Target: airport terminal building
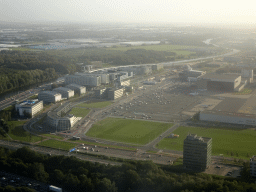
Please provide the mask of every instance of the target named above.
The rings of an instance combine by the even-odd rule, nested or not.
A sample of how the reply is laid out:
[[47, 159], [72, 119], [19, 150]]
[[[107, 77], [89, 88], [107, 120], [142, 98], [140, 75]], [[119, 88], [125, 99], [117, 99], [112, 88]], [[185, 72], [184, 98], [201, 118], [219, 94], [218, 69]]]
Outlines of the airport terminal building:
[[183, 166], [187, 169], [189, 169], [197, 171], [203, 171], [207, 168], [208, 168], [211, 163], [212, 142], [212, 138], [202, 137], [200, 137], [195, 134], [189, 134], [184, 141], [183, 152]]

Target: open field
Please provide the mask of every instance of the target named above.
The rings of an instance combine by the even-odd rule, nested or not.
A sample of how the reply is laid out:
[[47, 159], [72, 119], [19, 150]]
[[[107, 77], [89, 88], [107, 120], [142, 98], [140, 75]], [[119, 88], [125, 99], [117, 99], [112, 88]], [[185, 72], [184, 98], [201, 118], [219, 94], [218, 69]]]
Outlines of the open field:
[[51, 134], [42, 134], [42, 136], [50, 137], [51, 138], [63, 140], [64, 138], [60, 136]]
[[59, 149], [59, 148], [65, 150], [69, 151], [71, 149], [77, 146], [77, 144], [73, 143], [66, 142], [54, 140], [50, 139], [51, 140], [47, 140], [40, 143], [37, 145], [48, 147]]
[[173, 125], [174, 124], [168, 123], [164, 123], [144, 121], [125, 119], [111, 118], [107, 118], [93, 125], [93, 127], [88, 131], [86, 135], [89, 136], [109, 140], [120, 142], [138, 144], [145, 144], [154, 139]]
[[188, 55], [196, 53], [194, 52], [193, 52], [185, 50], [183, 49], [194, 48], [191, 46], [173, 45], [147, 45], [143, 46], [139, 46], [129, 47], [120, 46], [113, 48], [108, 48], [108, 50], [114, 50], [125, 51], [133, 49], [143, 49], [148, 50], [161, 51], [174, 52], [178, 55]]
[[75, 106], [79, 107], [94, 108], [103, 108], [112, 104], [112, 102], [110, 101], [105, 101], [101, 102], [89, 103], [83, 103]]
[[195, 134], [199, 136], [208, 137], [212, 137], [212, 154], [215, 155], [223, 154], [223, 156], [230, 157], [232, 152], [234, 154], [233, 157], [237, 158], [248, 159], [247, 153], [250, 156], [256, 154], [256, 148], [254, 147], [256, 144], [256, 131], [247, 129], [248, 130], [240, 130], [222, 129], [212, 128], [190, 127], [183, 127], [181, 126], [172, 133], [178, 134], [180, 138], [165, 138], [159, 142], [157, 147], [160, 149], [169, 149], [174, 150], [183, 151], [183, 142], [186, 137], [188, 133]]
[[234, 95], [246, 95], [251, 94], [252, 90], [248, 88], [245, 88], [243, 91], [240, 92], [236, 92], [232, 94]]
[[77, 117], [84, 117], [91, 111], [88, 109], [80, 108], [74, 107], [76, 108], [72, 108], [72, 110], [68, 113], [71, 114], [72, 114]]
[[[13, 140], [16, 140], [28, 142], [36, 142], [41, 140], [41, 137], [35, 136], [31, 134], [23, 129], [23, 125], [25, 124], [25, 121], [9, 121], [7, 122], [10, 128], [10, 129], [9, 133], [8, 133]], [[7, 140], [10, 137], [6, 137]]]

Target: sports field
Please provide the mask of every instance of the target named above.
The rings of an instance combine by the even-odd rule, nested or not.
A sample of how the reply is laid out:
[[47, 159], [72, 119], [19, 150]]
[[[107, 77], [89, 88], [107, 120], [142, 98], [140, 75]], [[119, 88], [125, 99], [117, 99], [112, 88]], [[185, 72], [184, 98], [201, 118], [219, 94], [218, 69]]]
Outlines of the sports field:
[[128, 47], [120, 46], [113, 48], [106, 48], [109, 50], [114, 50], [125, 51], [133, 49], [143, 49], [148, 50], [161, 51], [174, 52], [178, 55], [189, 55], [194, 53], [196, 52], [191, 52], [184, 49], [193, 48], [193, 46], [174, 45], [168, 45], [168, 44], [166, 45], [152, 45], [140, 46]]
[[157, 147], [160, 149], [170, 149], [174, 150], [183, 151], [183, 142], [186, 137], [188, 133], [195, 134], [199, 136], [208, 137], [212, 137], [212, 154], [215, 155], [223, 154], [225, 156], [230, 157], [233, 152], [233, 157], [245, 159], [248, 159], [248, 153], [250, 157], [251, 156], [256, 154], [256, 131], [247, 129], [246, 130], [224, 129], [209, 128], [193, 127], [178, 127], [173, 133], [179, 135], [179, 138], [165, 138], [159, 142]]
[[73, 107], [69, 114], [72, 114], [77, 117], [85, 117], [90, 111], [91, 110], [87, 109], [75, 107], [74, 109]]
[[113, 103], [110, 101], [104, 101], [102, 102], [87, 103], [83, 103], [75, 106], [79, 107], [94, 108], [102, 108], [110, 105]]
[[107, 118], [93, 125], [93, 127], [85, 134], [88, 136], [109, 140], [120, 142], [136, 144], [145, 144], [152, 140], [158, 136], [172, 126], [174, 124], [167, 123], [151, 122], [147, 121], [133, 120], [127, 119], [111, 118]]

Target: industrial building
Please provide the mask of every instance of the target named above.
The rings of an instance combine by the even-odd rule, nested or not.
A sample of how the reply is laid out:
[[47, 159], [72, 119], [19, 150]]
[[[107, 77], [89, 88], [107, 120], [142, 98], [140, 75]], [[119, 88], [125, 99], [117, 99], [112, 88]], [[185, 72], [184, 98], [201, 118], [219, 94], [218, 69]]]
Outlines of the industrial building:
[[38, 98], [39, 100], [44, 102], [45, 103], [54, 103], [60, 101], [61, 101], [62, 98], [60, 93], [58, 93], [54, 91], [43, 91], [38, 94]]
[[108, 99], [114, 100], [123, 96], [123, 90], [124, 92], [123, 88], [119, 89], [108, 89]]
[[35, 114], [36, 114], [42, 110], [43, 110], [43, 101], [39, 101], [38, 99], [34, 99], [36, 100], [32, 100], [24, 101], [18, 104], [15, 104], [15, 110], [18, 111], [19, 115], [19, 116], [23, 117], [26, 116], [26, 113], [29, 114], [30, 117], [33, 118]]
[[82, 117], [75, 117], [74, 115], [70, 114], [66, 114], [72, 107], [70, 103], [66, 103], [68, 104], [61, 105], [60, 107], [53, 111], [48, 112], [47, 114], [46, 123], [50, 129], [50, 131], [54, 132], [70, 130], [81, 118]]
[[96, 75], [87, 74], [79, 73], [78, 75], [78, 73], [75, 75], [71, 75], [65, 76], [65, 84], [76, 84], [88, 87], [96, 87], [100, 85], [101, 83], [101, 77]]
[[193, 69], [189, 70], [183, 70], [183, 71], [179, 73], [179, 77], [181, 81], [188, 81], [188, 78], [191, 77], [197, 78], [201, 76], [206, 74], [206, 72], [204, 71], [191, 70]]
[[70, 84], [65, 87], [68, 88], [72, 90], [74, 90], [75, 94], [77, 94], [81, 95], [86, 93], [86, 87], [80, 85], [74, 84]]
[[246, 85], [247, 81], [241, 83], [241, 76], [237, 74], [206, 74], [206, 75], [199, 77], [197, 81], [197, 85], [199, 89], [206, 89], [209, 91], [223, 91], [228, 92], [239, 91]]
[[256, 177], [256, 156], [252, 156], [254, 157], [250, 158], [250, 172], [251, 176]]
[[183, 152], [183, 164], [186, 169], [191, 169], [197, 171], [203, 171], [207, 168], [208, 168], [211, 163], [212, 142], [212, 138], [202, 137], [200, 137], [195, 134], [189, 134], [184, 141]]
[[67, 88], [63, 87], [59, 87], [52, 90], [55, 91], [61, 94], [62, 98], [67, 98], [68, 99], [74, 96], [74, 90]]

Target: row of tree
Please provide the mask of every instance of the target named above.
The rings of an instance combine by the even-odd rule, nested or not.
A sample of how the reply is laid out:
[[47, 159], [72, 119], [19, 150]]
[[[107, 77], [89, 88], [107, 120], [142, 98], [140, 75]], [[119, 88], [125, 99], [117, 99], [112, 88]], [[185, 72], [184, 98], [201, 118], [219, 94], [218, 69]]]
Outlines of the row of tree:
[[10, 151], [4, 148], [0, 148], [0, 166], [3, 170], [16, 173], [51, 184], [59, 186], [69, 191], [73, 191], [80, 192], [84, 191], [115, 192], [119, 191], [126, 192], [152, 192], [173, 191], [171, 192], [182, 191], [198, 192], [205, 191], [233, 191], [256, 192], [256, 184], [253, 183], [253, 180], [248, 173], [249, 167], [248, 163], [244, 164], [244, 168], [241, 179], [218, 177], [200, 173], [188, 174], [182, 173], [176, 174], [171, 171], [172, 169], [172, 165], [160, 167], [152, 162], [146, 161], [132, 161], [128, 163], [123, 163], [122, 166], [114, 166], [84, 161], [72, 156], [46, 156], [35, 152], [26, 147], [14, 151]]

